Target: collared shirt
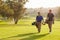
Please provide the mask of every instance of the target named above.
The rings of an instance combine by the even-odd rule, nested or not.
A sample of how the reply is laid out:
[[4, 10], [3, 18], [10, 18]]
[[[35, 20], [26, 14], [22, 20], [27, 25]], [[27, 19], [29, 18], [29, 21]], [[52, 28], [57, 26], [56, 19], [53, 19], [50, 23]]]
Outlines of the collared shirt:
[[37, 22], [41, 22], [43, 19], [43, 17], [41, 16], [37, 16], [36, 19]]
[[48, 13], [47, 18], [48, 16], [48, 21], [53, 21], [54, 14], [52, 13]]

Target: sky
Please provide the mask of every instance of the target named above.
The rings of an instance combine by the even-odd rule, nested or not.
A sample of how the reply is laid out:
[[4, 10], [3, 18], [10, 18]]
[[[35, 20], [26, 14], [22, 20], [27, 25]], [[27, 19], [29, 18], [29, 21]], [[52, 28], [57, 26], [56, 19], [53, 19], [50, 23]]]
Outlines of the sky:
[[30, 1], [26, 3], [25, 6], [27, 8], [38, 8], [42, 7], [46, 8], [51, 7], [55, 7], [60, 6], [60, 0], [28, 0]]

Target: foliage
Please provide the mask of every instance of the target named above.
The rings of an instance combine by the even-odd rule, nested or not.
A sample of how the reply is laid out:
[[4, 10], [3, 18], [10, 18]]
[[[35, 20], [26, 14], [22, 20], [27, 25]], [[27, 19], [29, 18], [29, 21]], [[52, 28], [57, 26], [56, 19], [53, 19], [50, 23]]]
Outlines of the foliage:
[[6, 0], [5, 2], [1, 0], [0, 3], [0, 13], [2, 16], [3, 17], [7, 17], [8, 18], [12, 17], [14, 20], [16, 25], [18, 21], [20, 19], [24, 13], [26, 9], [25, 7], [24, 9], [24, 4], [28, 1], [26, 0], [11, 0], [13, 1], [9, 0]]
[[60, 19], [60, 6], [58, 9], [58, 19]]

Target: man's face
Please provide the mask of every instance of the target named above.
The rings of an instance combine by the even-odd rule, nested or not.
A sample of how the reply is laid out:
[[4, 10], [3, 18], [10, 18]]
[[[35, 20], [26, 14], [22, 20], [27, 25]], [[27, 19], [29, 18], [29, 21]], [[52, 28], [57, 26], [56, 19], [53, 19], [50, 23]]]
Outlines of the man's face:
[[38, 12], [39, 17], [40, 16], [40, 12]]
[[51, 11], [53, 10], [49, 10], [49, 13], [53, 12]]

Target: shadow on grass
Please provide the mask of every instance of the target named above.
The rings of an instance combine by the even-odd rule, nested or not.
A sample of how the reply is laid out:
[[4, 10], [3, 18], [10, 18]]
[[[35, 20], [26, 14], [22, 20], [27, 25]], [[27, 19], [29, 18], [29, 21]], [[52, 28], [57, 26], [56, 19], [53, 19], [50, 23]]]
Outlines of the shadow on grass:
[[20, 39], [21, 40], [34, 40], [40, 38], [42, 38], [48, 35], [50, 33], [45, 33], [47, 34], [37, 35], [33, 35], [26, 38]]
[[18, 35], [5, 38], [0, 39], [1, 40], [7, 39], [10, 38], [15, 38], [20, 37], [29, 36], [37, 33], [29, 33], [27, 34], [18, 34]]
[[[27, 34], [21, 34], [14, 36], [9, 37], [1, 39], [0, 40], [3, 40], [13, 38], [11, 39], [20, 37], [24, 37], [26, 38], [18, 39], [21, 40], [33, 40], [44, 37], [50, 33], [43, 34], [41, 35], [42, 34], [37, 35], [35, 35], [39, 33], [29, 33]], [[29, 36], [27, 37], [24, 36]]]
[[0, 22], [4, 22], [2, 21], [0, 21]]

